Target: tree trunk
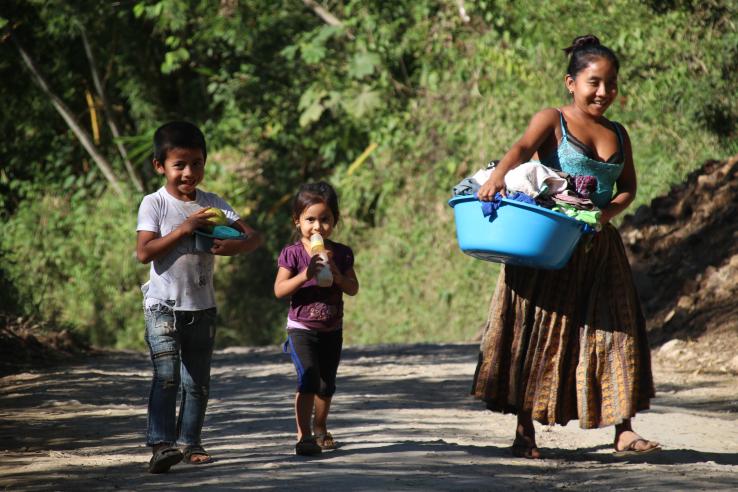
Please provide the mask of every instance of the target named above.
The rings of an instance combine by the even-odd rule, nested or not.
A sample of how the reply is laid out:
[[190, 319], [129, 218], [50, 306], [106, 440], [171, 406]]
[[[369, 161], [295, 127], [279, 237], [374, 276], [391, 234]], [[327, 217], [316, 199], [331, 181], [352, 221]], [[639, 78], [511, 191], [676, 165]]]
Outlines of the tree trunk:
[[119, 196], [125, 195], [119, 184], [112, 167], [105, 157], [100, 154], [95, 147], [89, 135], [76, 120], [73, 114], [60, 98], [53, 93], [33, 61], [15, 37], [10, 35], [23, 60], [36, 82], [42, 90], [50, 99], [53, 106], [62, 117], [101, 171], [113, 189]]
[[143, 183], [133, 167], [127, 154], [125, 147], [120, 139], [120, 133], [111, 108], [106, 97], [105, 92], [97, 72], [95, 60], [87, 38], [84, 27], [80, 24], [79, 26], [84, 47], [88, 60], [94, 85], [98, 95], [102, 103], [108, 125], [119, 153], [124, 163], [127, 172], [134, 186], [142, 194], [144, 190]]

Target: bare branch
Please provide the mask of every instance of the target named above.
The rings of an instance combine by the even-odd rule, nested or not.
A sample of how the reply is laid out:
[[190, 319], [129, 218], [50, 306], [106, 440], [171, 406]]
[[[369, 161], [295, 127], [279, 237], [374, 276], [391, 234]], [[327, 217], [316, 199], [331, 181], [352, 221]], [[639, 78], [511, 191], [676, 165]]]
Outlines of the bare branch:
[[120, 133], [111, 107], [106, 97], [104, 89], [97, 72], [95, 59], [87, 38], [84, 27], [80, 22], [79, 27], [84, 47], [90, 68], [93, 81], [96, 91], [102, 103], [106, 118], [107, 123], [112, 135], [127, 172], [136, 189], [140, 192], [144, 191], [143, 183], [134, 168], [128, 157], [127, 151], [120, 138]]
[[[325, 22], [329, 25], [343, 28], [344, 26], [342, 22], [330, 12], [319, 4], [316, 0], [303, 0], [303, 3], [308, 7], [313, 10], [315, 14], [319, 16]], [[346, 30], [346, 34], [349, 39], [354, 39], [353, 35], [350, 31]]]
[[123, 191], [119, 184], [112, 167], [105, 157], [98, 152], [89, 135], [76, 120], [73, 114], [60, 98], [54, 94], [33, 61], [22, 46], [15, 37], [11, 35], [12, 40], [19, 52], [26, 66], [32, 75], [34, 80], [41, 89], [50, 99], [53, 106], [62, 117], [101, 171], [113, 189], [118, 195], [123, 196]]
[[463, 22], [466, 23], [470, 22], [470, 18], [466, 11], [465, 6], [464, 0], [456, 0], [457, 5], [459, 13], [460, 16]]

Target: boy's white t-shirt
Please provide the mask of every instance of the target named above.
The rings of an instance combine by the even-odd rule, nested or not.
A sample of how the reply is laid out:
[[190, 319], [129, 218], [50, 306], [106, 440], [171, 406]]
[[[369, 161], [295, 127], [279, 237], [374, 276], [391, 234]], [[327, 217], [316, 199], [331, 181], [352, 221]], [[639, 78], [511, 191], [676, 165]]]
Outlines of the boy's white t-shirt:
[[[174, 300], [174, 310], [193, 311], [215, 307], [213, 280], [214, 254], [195, 251], [194, 235], [179, 240], [172, 250], [165, 255], [151, 262], [150, 280], [142, 286], [145, 307]], [[144, 197], [139, 208], [137, 226], [137, 231], [148, 231], [156, 233], [161, 237], [166, 236], [178, 227], [193, 213], [203, 208], [216, 207], [224, 211], [230, 225], [240, 218], [227, 202], [214, 193], [196, 190], [196, 200], [187, 202], [180, 200], [170, 195], [163, 186], [157, 191]]]

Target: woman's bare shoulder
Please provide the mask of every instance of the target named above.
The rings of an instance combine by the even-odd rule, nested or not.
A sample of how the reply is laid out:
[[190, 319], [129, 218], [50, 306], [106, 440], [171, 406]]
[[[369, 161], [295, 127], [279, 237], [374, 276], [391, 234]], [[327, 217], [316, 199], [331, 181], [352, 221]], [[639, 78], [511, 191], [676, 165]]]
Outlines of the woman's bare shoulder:
[[532, 116], [530, 123], [530, 127], [544, 129], [551, 129], [557, 127], [559, 123], [559, 110], [555, 108], [544, 108]]
[[545, 108], [539, 111], [532, 117], [532, 121], [535, 121], [540, 124], [551, 124], [553, 123], [558, 124], [560, 115], [560, 111], [556, 108], [552, 108], [548, 107], [550, 108]]

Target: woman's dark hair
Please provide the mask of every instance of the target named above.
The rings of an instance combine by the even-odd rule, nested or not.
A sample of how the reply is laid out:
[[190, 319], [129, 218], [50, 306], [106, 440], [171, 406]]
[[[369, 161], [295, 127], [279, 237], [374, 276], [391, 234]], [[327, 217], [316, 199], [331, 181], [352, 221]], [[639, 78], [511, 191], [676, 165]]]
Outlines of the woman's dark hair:
[[154, 144], [154, 159], [163, 164], [166, 159], [168, 151], [175, 148], [196, 149], [200, 149], [203, 155], [203, 159], [207, 159], [207, 154], [205, 138], [201, 130], [195, 125], [191, 123], [182, 121], [174, 121], [163, 124], [155, 131], [153, 140]]
[[605, 58], [611, 61], [617, 74], [619, 70], [619, 60], [613, 51], [609, 48], [601, 44], [599, 39], [595, 35], [589, 34], [583, 36], [579, 36], [575, 38], [570, 46], [564, 49], [565, 54], [570, 57], [566, 73], [573, 78], [590, 63], [593, 59], [600, 58]]
[[298, 220], [303, 211], [308, 207], [318, 203], [323, 203], [329, 207], [337, 225], [340, 215], [337, 194], [333, 187], [324, 181], [313, 183], [309, 183], [301, 185], [292, 202], [292, 215], [294, 220]]

